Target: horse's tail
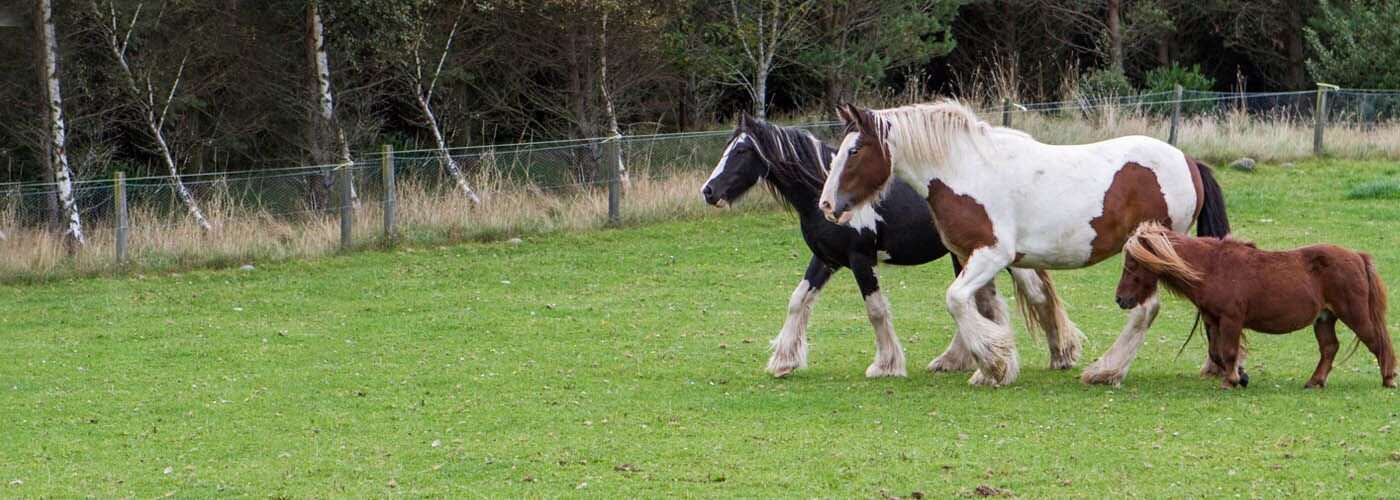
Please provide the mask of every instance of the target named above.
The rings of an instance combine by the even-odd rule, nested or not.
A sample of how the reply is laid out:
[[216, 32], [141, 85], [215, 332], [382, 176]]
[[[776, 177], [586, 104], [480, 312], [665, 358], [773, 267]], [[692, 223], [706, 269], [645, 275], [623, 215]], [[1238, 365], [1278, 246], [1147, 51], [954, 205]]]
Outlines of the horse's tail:
[[1203, 202], [1197, 222], [1197, 236], [1222, 238], [1232, 232], [1226, 211], [1226, 205], [1222, 190], [1215, 178], [1210, 166], [1197, 160], [1191, 159], [1200, 176], [1203, 189]]
[[1368, 282], [1368, 303], [1374, 332], [1378, 335], [1384, 346], [1391, 343], [1386, 322], [1387, 297], [1385, 288], [1376, 271], [1372, 256], [1366, 253], [1360, 253], [1364, 263]]

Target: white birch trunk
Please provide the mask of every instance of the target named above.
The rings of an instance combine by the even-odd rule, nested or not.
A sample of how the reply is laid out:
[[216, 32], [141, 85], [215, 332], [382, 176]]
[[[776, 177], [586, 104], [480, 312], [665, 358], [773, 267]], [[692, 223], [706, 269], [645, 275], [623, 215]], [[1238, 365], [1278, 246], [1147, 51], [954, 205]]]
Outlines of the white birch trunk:
[[607, 12], [602, 15], [602, 29], [600, 33], [600, 87], [605, 106], [605, 111], [608, 117], [611, 136], [610, 140], [615, 143], [612, 149], [613, 163], [616, 169], [615, 174], [624, 193], [630, 186], [630, 178], [627, 170], [622, 160], [622, 136], [608, 85], [607, 36]]
[[[340, 168], [347, 170], [353, 167], [354, 162], [344, 130], [334, 119], [334, 100], [330, 75], [329, 60], [324, 37], [324, 27], [317, 2], [313, 1], [308, 4], [308, 22], [314, 48], [313, 62], [316, 79], [318, 107], [317, 107], [321, 130], [333, 131], [330, 136], [336, 143]], [[331, 168], [327, 167], [323, 171], [323, 182], [327, 183], [328, 190], [332, 187], [334, 176]], [[357, 191], [351, 184], [351, 205], [358, 207], [359, 203]]]
[[430, 80], [425, 84], [423, 80], [423, 63], [416, 46], [414, 50], [415, 71], [413, 76], [416, 101], [433, 136], [440, 161], [444, 164], [457, 185], [473, 206], [479, 206], [482, 202], [472, 188], [460, 166], [450, 154], [442, 129], [432, 109], [432, 98], [437, 80], [440, 76], [459, 25], [455, 19], [439, 58], [438, 63]]
[[127, 59], [126, 53], [143, 4], [138, 4], [124, 33], [119, 33], [118, 17], [114, 5], [109, 4], [108, 13], [104, 14], [95, 0], [91, 4], [94, 12], [99, 18], [108, 17], [109, 24], [105, 26], [108, 44], [115, 61], [125, 77], [131, 97], [136, 102], [162, 162], [168, 171], [173, 188], [177, 196], [186, 206], [191, 216], [206, 233], [213, 229], [193, 196], [181, 179], [178, 165], [174, 158], [169, 144], [164, 135], [164, 125], [170, 106], [176, 96], [187, 60], [182, 60], [168, 94], [158, 112], [154, 85], [148, 77], [143, 92]]
[[[72, 186], [71, 170], [66, 151], [66, 128], [63, 115], [60, 81], [57, 71], [58, 51], [55, 26], [53, 21], [51, 0], [38, 0], [37, 17], [42, 65], [41, 83], [47, 106], [46, 120], [48, 131], [46, 148], [49, 163], [57, 188], [59, 200], [67, 228], [64, 233], [70, 242], [79, 245], [85, 244], [80, 218]], [[5, 236], [0, 232], [0, 241]]]

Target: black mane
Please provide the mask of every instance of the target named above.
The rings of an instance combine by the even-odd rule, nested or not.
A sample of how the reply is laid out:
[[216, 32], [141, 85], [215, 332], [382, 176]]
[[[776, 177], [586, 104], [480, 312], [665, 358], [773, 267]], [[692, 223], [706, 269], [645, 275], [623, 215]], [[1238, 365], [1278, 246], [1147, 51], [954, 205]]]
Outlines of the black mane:
[[835, 154], [835, 148], [821, 141], [808, 131], [793, 127], [784, 127], [757, 120], [747, 120], [745, 125], [735, 133], [747, 133], [753, 145], [769, 169], [765, 184], [774, 196], [785, 203], [790, 203], [778, 190], [781, 184], [809, 189], [814, 193], [820, 193], [825, 183], [830, 163]]

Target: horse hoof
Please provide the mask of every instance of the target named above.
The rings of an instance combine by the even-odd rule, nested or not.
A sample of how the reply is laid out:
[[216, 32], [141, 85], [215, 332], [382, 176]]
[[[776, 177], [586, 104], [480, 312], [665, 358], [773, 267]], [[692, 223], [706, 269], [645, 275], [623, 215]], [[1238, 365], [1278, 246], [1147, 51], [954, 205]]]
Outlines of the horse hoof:
[[969, 385], [984, 387], [994, 387], [998, 385], [998, 381], [984, 374], [984, 372], [979, 369], [970, 377], [968, 381]]
[[905, 377], [907, 374], [903, 366], [881, 366], [877, 364], [872, 364], [865, 373], [868, 378], [893, 377]]
[[1238, 384], [1241, 388], [1247, 388], [1249, 383], [1249, 378], [1248, 374], [1241, 369], [1239, 373], [1240, 375], [1239, 379]]
[[974, 368], [976, 366], [969, 360], [955, 361], [951, 360], [946, 356], [940, 356], [930, 362], [927, 369], [932, 372], [947, 372], [966, 371]]
[[1119, 387], [1124, 379], [1126, 375], [1123, 371], [1102, 369], [1097, 363], [1085, 369], [1081, 376], [1081, 382], [1086, 385], [1108, 385], [1114, 387]]
[[1322, 381], [1310, 381], [1304, 384], [1304, 389], [1324, 388], [1326, 383]]
[[1393, 378], [1383, 380], [1383, 386], [1389, 388], [1397, 388], [1397, 381]]

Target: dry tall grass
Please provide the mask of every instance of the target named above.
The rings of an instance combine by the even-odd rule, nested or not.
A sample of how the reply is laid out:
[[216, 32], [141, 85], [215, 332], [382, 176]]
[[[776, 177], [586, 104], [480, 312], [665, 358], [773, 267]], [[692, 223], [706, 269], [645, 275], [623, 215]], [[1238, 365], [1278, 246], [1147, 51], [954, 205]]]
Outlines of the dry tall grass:
[[[203, 207], [215, 229], [207, 234], [191, 221], [146, 209], [131, 210], [130, 264], [124, 271], [115, 265], [115, 234], [110, 221], [84, 220], [88, 244], [70, 253], [59, 236], [41, 228], [18, 226], [13, 207], [0, 205], [0, 228], [8, 237], [0, 242], [0, 282], [39, 281], [79, 276], [168, 271], [202, 267], [218, 267], [333, 254], [340, 250], [340, 229], [338, 211], [280, 218], [237, 206], [225, 194], [208, 197]], [[544, 191], [534, 187], [514, 185], [480, 174], [473, 184], [484, 199], [481, 207], [474, 208], [450, 185], [431, 187], [412, 181], [401, 182], [398, 191], [399, 244], [415, 246], [470, 240], [490, 240], [560, 231], [588, 230], [603, 227], [607, 221], [607, 188], [589, 187]], [[705, 205], [697, 191], [707, 176], [701, 169], [663, 177], [650, 176], [634, 169], [632, 184], [624, 195], [622, 224], [722, 213]], [[379, 200], [363, 200], [354, 215], [354, 245], [359, 248], [384, 246], [383, 205]], [[759, 208], [774, 206], [772, 202], [758, 201]]]

